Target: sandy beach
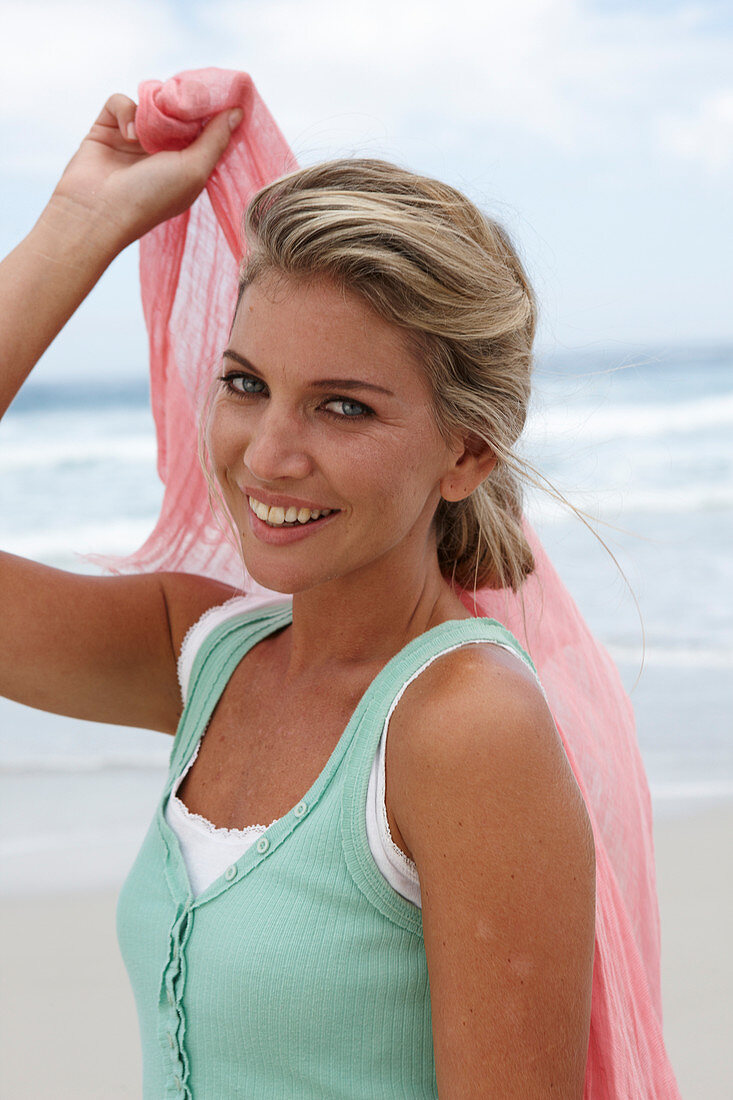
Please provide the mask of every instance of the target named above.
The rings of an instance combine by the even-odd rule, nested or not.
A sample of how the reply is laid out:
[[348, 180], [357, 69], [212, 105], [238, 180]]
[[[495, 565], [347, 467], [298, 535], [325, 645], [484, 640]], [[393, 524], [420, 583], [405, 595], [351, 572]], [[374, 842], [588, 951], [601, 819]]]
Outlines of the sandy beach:
[[[2, 1003], [0, 1019], [0, 1093], [4, 1100], [37, 1100], [48, 1095], [60, 1100], [113, 1100], [140, 1096], [140, 1057], [134, 1004], [116, 944], [114, 922], [115, 892], [3, 898], [1, 909], [0, 964], [2, 975]], [[728, 872], [733, 863], [733, 803], [673, 817], [660, 817], [656, 829], [658, 877], [663, 943], [663, 986], [666, 1041], [684, 1100], [729, 1100], [733, 1092], [733, 1014], [729, 1000], [733, 982], [733, 949], [729, 943], [733, 918], [733, 882]]]
[[677, 1075], [683, 1100], [729, 1100], [733, 1095], [733, 1007], [730, 1000], [733, 987], [733, 873], [733, 804], [728, 803], [705, 811], [669, 819], [658, 819], [655, 829], [658, 889], [662, 934], [662, 981], [665, 1042]]

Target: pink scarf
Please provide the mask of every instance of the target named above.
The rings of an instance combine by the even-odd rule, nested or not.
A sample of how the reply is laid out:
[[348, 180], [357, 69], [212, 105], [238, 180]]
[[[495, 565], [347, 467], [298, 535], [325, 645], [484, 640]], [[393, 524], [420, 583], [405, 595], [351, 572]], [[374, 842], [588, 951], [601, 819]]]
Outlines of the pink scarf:
[[[209, 575], [253, 592], [256, 588], [243, 574], [238, 557], [211, 516], [207, 489], [197, 456], [197, 418], [218, 356], [225, 345], [234, 306], [242, 244], [240, 228], [243, 210], [255, 190], [298, 165], [248, 75], [213, 68], [183, 73], [163, 84], [151, 81], [140, 85], [137, 127], [142, 144], [149, 152], [185, 147], [209, 117], [225, 108], [243, 107], [245, 118], [192, 210], [157, 227], [141, 241], [142, 298], [150, 342], [152, 400], [158, 438], [158, 470], [165, 487], [163, 506], [154, 530], [139, 552], [115, 566], [120, 570], [176, 570]], [[655, 885], [649, 791], [637, 744], [632, 709], [611, 659], [591, 634], [533, 532], [528, 530], [538, 566], [523, 588], [524, 609], [512, 592], [480, 591], [477, 613], [498, 618], [517, 636], [534, 660], [593, 824], [597, 862], [596, 938], [591, 1025], [585, 1096], [594, 1100], [675, 1100], [679, 1095], [662, 1039], [659, 961], [659, 924]]]

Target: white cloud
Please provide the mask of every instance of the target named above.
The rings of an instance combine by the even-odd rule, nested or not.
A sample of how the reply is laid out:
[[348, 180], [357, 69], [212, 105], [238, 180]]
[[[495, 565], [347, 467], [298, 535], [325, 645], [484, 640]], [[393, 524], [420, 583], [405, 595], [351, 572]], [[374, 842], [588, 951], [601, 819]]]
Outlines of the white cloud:
[[435, 126], [492, 122], [506, 128], [515, 127], [563, 143], [574, 126], [575, 105], [565, 96], [559, 47], [564, 29], [575, 28], [575, 3], [570, 0], [518, 0], [513, 4], [460, 1], [449, 4], [418, 0], [374, 0], [367, 6], [334, 3], [330, 0], [313, 0], [306, 6], [293, 0], [273, 0], [254, 9], [233, 0], [219, 0], [206, 6], [209, 27], [227, 27], [234, 43], [246, 41], [253, 57], [266, 55], [276, 68], [280, 85], [286, 87], [296, 127], [308, 128], [313, 118], [343, 112], [379, 116], [395, 129], [428, 121]]
[[[452, 181], [502, 218], [523, 244], [549, 318], [556, 314], [574, 333], [688, 333], [730, 333], [727, 255], [707, 243], [728, 231], [731, 215], [724, 174], [733, 160], [730, 111], [733, 22], [713, 0], [691, 3], [596, 0], [292, 0], [117, 0], [111, 9], [85, 0], [0, 0], [0, 179], [3, 189], [3, 238], [17, 240], [109, 93], [119, 90], [135, 96], [139, 80], [211, 65], [250, 71], [267, 103], [303, 163], [351, 153], [386, 157]], [[710, 177], [690, 172], [690, 164], [711, 169]]]
[[202, 11], [210, 33], [228, 37], [227, 57], [233, 66], [262, 58], [262, 79], [266, 79], [280, 109], [279, 116], [292, 122], [295, 132], [307, 132], [313, 121], [339, 113], [377, 115], [395, 134], [427, 123], [441, 132], [477, 130], [529, 138], [565, 151], [612, 149], [652, 130], [660, 108], [687, 104], [687, 96], [703, 94], [720, 75], [728, 72], [733, 35], [707, 25], [705, 5], [599, 10], [583, 0], [430, 0], [373, 0], [366, 6], [326, 0], [270, 0], [265, 4], [242, 4], [240, 0], [211, 0]]
[[727, 88], [707, 96], [699, 105], [695, 112], [682, 115], [668, 116], [660, 121], [659, 138], [661, 147], [679, 158], [699, 165], [712, 174], [717, 174], [733, 167], [733, 88]]
[[2, 14], [2, 38], [0, 46], [0, 122], [3, 132], [3, 167], [31, 172], [58, 167], [71, 153], [112, 91], [120, 91], [135, 96], [139, 79], [166, 69], [166, 63], [184, 44], [187, 36], [168, 5], [137, 0], [124, 0], [110, 8], [83, 0], [4, 0]]
[[306, 159], [328, 152], [333, 145], [399, 147], [419, 133], [448, 145], [489, 140], [534, 142], [563, 153], [608, 155], [672, 132], [674, 117], [679, 136], [658, 143], [662, 151], [679, 153], [691, 104], [707, 101], [728, 71], [732, 36], [706, 22], [706, 5], [599, 10], [584, 0], [374, 0], [367, 4], [337, 0], [195, 0], [176, 3], [163, 0], [118, 0], [111, 10], [88, 0], [4, 0], [0, 69], [4, 168], [32, 170], [68, 155], [109, 93], [117, 89], [134, 95], [139, 79], [211, 64], [250, 70], [283, 128]]

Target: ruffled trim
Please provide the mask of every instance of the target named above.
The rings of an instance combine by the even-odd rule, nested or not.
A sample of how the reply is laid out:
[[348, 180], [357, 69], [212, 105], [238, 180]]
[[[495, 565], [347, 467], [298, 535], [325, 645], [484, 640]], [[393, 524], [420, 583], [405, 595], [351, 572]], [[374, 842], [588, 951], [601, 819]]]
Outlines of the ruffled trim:
[[[257, 824], [246, 826], [240, 829], [234, 828], [218, 827], [202, 815], [192, 812], [177, 796], [172, 794], [170, 800], [175, 809], [185, 818], [188, 825], [196, 828], [212, 839], [223, 840], [240, 840], [245, 841], [253, 838], [257, 838], [264, 833], [269, 826]], [[269, 825], [275, 824], [278, 819], [274, 819]]]
[[[241, 829], [231, 829], [224, 827], [218, 827], [208, 819], [203, 816], [193, 812], [178, 798], [177, 792], [196, 759], [202, 742], [200, 740], [184, 770], [179, 777], [169, 797], [169, 802], [174, 810], [177, 810], [187, 823], [197, 828], [208, 836], [218, 839], [229, 839], [244, 840], [261, 835], [269, 826], [257, 824], [246, 826]], [[211, 610], [221, 610], [225, 605]], [[274, 819], [269, 825], [273, 824], [280, 819]]]
[[182, 700], [185, 706], [192, 669], [196, 655], [206, 637], [221, 623], [241, 612], [287, 601], [288, 597], [276, 598], [264, 597], [260, 595], [236, 595], [223, 603], [210, 608], [189, 628], [183, 639], [177, 664], [177, 671]]
[[[376, 769], [376, 796], [378, 820], [378, 826], [382, 848], [386, 857], [399, 873], [404, 875], [412, 882], [419, 885], [419, 878], [416, 865], [395, 842], [392, 836], [388, 819], [385, 794], [386, 788], [386, 741], [391, 717], [407, 687], [419, 676], [432, 661], [467, 644], [479, 644], [480, 640], [473, 642], [461, 643], [437, 655], [418, 670], [404, 685], [395, 699], [385, 720], [375, 765]], [[511, 646], [497, 641], [489, 642], [513, 655], [523, 667], [529, 669], [543, 694], [545, 694], [536, 672], [528, 663], [521, 658]]]

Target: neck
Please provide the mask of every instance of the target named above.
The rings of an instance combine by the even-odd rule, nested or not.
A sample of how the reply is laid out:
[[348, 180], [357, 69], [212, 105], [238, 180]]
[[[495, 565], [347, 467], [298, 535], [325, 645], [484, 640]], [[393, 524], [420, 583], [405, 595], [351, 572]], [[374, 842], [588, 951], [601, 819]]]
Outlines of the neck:
[[448, 619], [468, 617], [468, 613], [439, 572], [436, 556], [427, 562], [385, 561], [374, 563], [367, 568], [295, 595], [293, 599], [293, 625], [290, 634], [289, 668], [290, 676], [320, 667], [362, 664], [384, 664], [407, 643], [437, 624]]

